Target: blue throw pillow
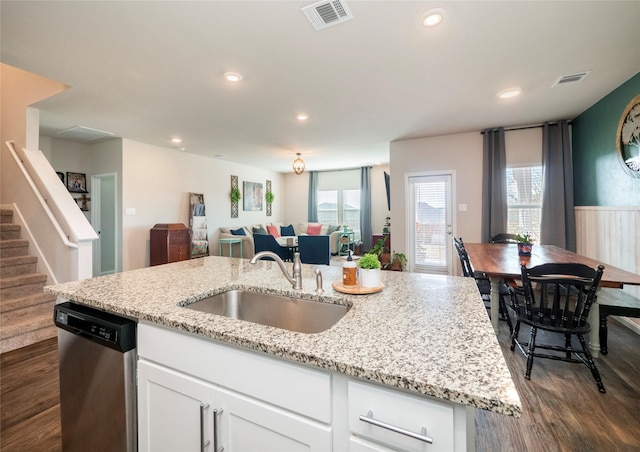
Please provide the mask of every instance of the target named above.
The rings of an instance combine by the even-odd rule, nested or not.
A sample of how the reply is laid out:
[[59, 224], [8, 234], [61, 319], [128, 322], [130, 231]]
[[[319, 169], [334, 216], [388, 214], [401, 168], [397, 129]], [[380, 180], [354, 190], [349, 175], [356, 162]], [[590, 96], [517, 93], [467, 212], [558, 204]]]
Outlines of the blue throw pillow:
[[232, 235], [241, 236], [246, 236], [245, 230], [241, 227], [241, 228], [234, 230], [230, 230], [230, 231]]
[[288, 226], [281, 226], [281, 236], [295, 236], [295, 232], [293, 227], [291, 224]]

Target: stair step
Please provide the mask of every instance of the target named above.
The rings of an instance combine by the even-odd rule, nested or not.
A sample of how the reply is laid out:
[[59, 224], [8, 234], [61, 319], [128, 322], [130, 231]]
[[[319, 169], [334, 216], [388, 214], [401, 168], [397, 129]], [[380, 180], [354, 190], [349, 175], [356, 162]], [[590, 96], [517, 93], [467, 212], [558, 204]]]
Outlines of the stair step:
[[0, 333], [0, 339], [5, 339], [26, 332], [32, 331], [53, 325], [53, 309], [55, 302], [52, 301], [25, 307], [6, 312], [0, 314], [0, 323], [2, 326]]
[[26, 296], [14, 298], [4, 299], [0, 300], [0, 313], [3, 313], [14, 310], [34, 305], [51, 302], [55, 303], [57, 296], [44, 292], [32, 294]]
[[37, 269], [37, 264], [38, 258], [34, 256], [19, 256], [4, 258], [0, 258], [0, 278], [29, 273], [35, 273]]
[[0, 223], [0, 240], [4, 240], [19, 239], [21, 238], [21, 226], [13, 224], [6, 224]]
[[29, 241], [22, 239], [13, 239], [9, 240], [4, 240], [0, 241], [0, 258], [12, 257], [19, 256], [27, 255], [28, 251]]
[[57, 328], [52, 320], [50, 325], [30, 331], [22, 332], [21, 333], [6, 339], [0, 340], [0, 354], [4, 353], [55, 337], [57, 337]]
[[13, 210], [11, 209], [0, 209], [0, 223], [12, 223], [13, 219]]
[[33, 273], [28, 274], [13, 276], [0, 279], [0, 298], [3, 300], [22, 297], [30, 294], [42, 292], [47, 280], [47, 276], [45, 274]]

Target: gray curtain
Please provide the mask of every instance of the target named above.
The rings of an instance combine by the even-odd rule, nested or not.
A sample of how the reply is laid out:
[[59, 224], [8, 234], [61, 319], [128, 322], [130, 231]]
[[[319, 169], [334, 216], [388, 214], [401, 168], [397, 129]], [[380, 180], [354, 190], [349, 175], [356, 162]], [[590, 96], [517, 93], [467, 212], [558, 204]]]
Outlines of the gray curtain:
[[568, 121], [564, 120], [557, 123], [544, 123], [543, 128], [543, 147], [542, 151], [543, 177], [542, 209], [541, 218], [541, 243], [558, 246], [571, 251], [576, 251], [576, 240], [573, 183], [573, 175], [570, 138]]
[[371, 167], [361, 167], [361, 174], [360, 199], [360, 223], [362, 246], [362, 250], [370, 250], [372, 247], [372, 237], [371, 214]]
[[507, 219], [508, 215], [506, 189], [506, 158], [504, 128], [500, 127], [496, 129], [488, 129], [483, 131], [483, 172], [481, 242], [489, 242], [492, 236], [507, 231]]
[[309, 183], [308, 206], [308, 222], [318, 222], [317, 202], [318, 196], [317, 197], [318, 189], [318, 171], [309, 171]]

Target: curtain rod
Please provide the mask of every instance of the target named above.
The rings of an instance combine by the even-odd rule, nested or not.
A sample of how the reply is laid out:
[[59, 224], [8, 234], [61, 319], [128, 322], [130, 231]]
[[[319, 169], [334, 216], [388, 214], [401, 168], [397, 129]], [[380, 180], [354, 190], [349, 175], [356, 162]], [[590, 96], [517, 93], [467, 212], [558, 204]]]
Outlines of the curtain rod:
[[[545, 125], [543, 124], [537, 124], [539, 125], [523, 126], [519, 127], [505, 128], [505, 132], [509, 131], [526, 130], [526, 129], [541, 128]], [[546, 124], [552, 125], [556, 125], [560, 122], [558, 121], [554, 121], [556, 122], [550, 122]], [[567, 123], [571, 126], [572, 122], [570, 119]], [[481, 131], [481, 135], [485, 133], [485, 131]], [[490, 129], [490, 130], [494, 130], [497, 128], [492, 128], [494, 129]]]

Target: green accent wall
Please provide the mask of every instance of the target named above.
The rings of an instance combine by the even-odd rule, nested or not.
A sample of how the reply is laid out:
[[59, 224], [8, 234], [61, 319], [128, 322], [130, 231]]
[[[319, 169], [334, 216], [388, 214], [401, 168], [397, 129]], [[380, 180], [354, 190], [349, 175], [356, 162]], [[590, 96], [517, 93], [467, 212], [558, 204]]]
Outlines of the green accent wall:
[[574, 201], [576, 206], [640, 206], [640, 179], [627, 174], [622, 167], [616, 149], [616, 132], [621, 115], [629, 102], [640, 93], [640, 72], [595, 104], [572, 121], [572, 140], [574, 175]]

